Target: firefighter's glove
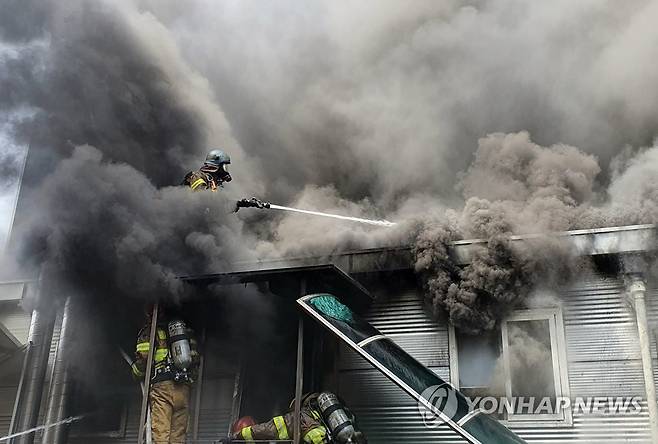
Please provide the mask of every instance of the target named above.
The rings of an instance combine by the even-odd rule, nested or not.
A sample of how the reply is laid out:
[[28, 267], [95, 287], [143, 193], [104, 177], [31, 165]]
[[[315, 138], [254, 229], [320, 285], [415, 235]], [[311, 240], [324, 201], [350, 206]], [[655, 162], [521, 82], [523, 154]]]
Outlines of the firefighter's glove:
[[144, 372], [140, 369], [136, 361], [131, 362], [131, 368], [133, 376], [135, 380], [139, 381], [143, 380], [144, 376]]
[[236, 206], [234, 212], [238, 212], [240, 208], [248, 208], [250, 207], [262, 209], [265, 208], [270, 208], [270, 202], [265, 202], [255, 197], [253, 197], [248, 199], [246, 198], [241, 199], [236, 202]]

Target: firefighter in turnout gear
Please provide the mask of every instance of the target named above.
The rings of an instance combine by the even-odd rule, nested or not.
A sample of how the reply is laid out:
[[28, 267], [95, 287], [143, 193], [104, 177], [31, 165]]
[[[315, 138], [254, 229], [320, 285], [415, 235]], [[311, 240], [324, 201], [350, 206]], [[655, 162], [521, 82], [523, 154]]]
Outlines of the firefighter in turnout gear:
[[[325, 392], [321, 393], [310, 393], [303, 396], [301, 404], [300, 421], [301, 439], [304, 444], [323, 444], [327, 443], [344, 444], [352, 443], [365, 444], [366, 440], [362, 433], [356, 430], [353, 415], [343, 405], [333, 393]], [[294, 399], [287, 414], [256, 425], [251, 417], [245, 417], [238, 420], [233, 429], [232, 440], [243, 440], [248, 442], [258, 440], [282, 440], [293, 439], [294, 421]], [[223, 442], [231, 442], [230, 439]]]
[[[199, 361], [196, 343], [190, 329], [178, 318], [168, 318], [159, 309], [153, 357], [153, 371], [150, 377], [149, 404], [151, 411], [152, 444], [185, 444], [188, 423], [190, 390], [195, 378], [195, 371]], [[147, 360], [150, 352], [150, 337], [152, 308], [147, 306], [147, 323], [138, 333], [136, 348], [136, 359], [132, 366], [134, 377], [144, 379]]]
[[[293, 438], [294, 422], [294, 400], [292, 401], [290, 411], [284, 415], [275, 417], [267, 422], [251, 425], [234, 432], [231, 438], [235, 440], [284, 440]], [[320, 444], [329, 443], [327, 431], [322, 422], [321, 415], [316, 402], [318, 394], [314, 393], [303, 396], [300, 414], [300, 422], [301, 436], [303, 443], [312, 444]]]
[[207, 154], [206, 159], [204, 163], [199, 170], [189, 172], [183, 180], [182, 185], [187, 185], [193, 190], [206, 190], [217, 191], [218, 187], [223, 187], [223, 182], [229, 182], [233, 179], [228, 171], [228, 166], [231, 162], [229, 155], [223, 151], [218, 149], [214, 149]]
[[[232, 177], [228, 171], [228, 166], [231, 162], [229, 155], [223, 151], [218, 149], [214, 149], [207, 154], [206, 159], [203, 165], [199, 170], [189, 172], [183, 180], [182, 185], [188, 186], [193, 190], [206, 190], [217, 191], [217, 189], [223, 187], [223, 183], [232, 181]], [[235, 213], [241, 208], [246, 208], [250, 207], [259, 209], [270, 208], [270, 204], [255, 197], [244, 198], [237, 201], [234, 210]]]

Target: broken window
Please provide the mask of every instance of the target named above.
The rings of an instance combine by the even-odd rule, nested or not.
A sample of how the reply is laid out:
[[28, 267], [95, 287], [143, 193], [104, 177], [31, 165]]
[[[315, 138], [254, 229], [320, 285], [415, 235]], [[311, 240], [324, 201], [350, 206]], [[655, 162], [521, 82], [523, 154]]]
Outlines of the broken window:
[[474, 407], [503, 420], [518, 421], [555, 421], [571, 423], [570, 412], [561, 405], [560, 399], [568, 395], [565, 348], [561, 315], [559, 309], [521, 310], [500, 323], [500, 328], [494, 331], [475, 336], [464, 335], [452, 329], [451, 368], [452, 381], [470, 400]]

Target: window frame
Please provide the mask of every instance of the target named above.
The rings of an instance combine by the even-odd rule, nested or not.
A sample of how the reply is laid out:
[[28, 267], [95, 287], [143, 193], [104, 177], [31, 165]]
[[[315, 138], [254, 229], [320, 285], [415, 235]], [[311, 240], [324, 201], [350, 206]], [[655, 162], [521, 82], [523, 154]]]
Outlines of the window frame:
[[71, 430], [69, 434], [71, 438], [79, 439], [84, 438], [124, 438], [126, 434], [127, 421], [128, 417], [129, 404], [132, 405], [132, 401], [124, 398], [121, 402], [120, 413], [120, 418], [118, 428], [112, 430], [96, 431], [81, 431]]
[[[500, 332], [505, 380], [506, 397], [511, 398], [512, 383], [511, 378], [509, 344], [508, 339], [508, 322], [545, 320], [549, 321], [549, 329], [556, 401], [559, 397], [570, 399], [570, 389], [568, 377], [568, 366], [566, 350], [566, 343], [562, 311], [560, 307], [516, 310], [500, 322]], [[500, 421], [506, 425], [521, 426], [534, 426], [539, 425], [560, 427], [573, 425], [573, 417], [570, 405], [561, 408], [561, 414], [509, 414], [507, 419]], [[454, 325], [449, 323], [448, 331], [449, 335], [450, 383], [459, 390], [459, 370], [457, 336]]]

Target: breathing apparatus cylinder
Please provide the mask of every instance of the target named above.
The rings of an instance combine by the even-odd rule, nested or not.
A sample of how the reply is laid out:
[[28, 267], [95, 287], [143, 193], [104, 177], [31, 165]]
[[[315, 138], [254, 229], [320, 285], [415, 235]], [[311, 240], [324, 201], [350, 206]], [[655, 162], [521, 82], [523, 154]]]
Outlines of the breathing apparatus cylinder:
[[186, 373], [190, 368], [193, 361], [190, 340], [185, 323], [181, 320], [173, 320], [168, 323], [168, 330], [170, 354], [171, 360], [174, 366], [179, 370]]
[[351, 415], [348, 414], [336, 395], [330, 392], [323, 392], [318, 396], [317, 401], [324, 421], [327, 426], [332, 437], [337, 443], [344, 444], [355, 442], [352, 440], [357, 434]]

